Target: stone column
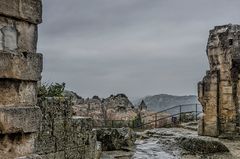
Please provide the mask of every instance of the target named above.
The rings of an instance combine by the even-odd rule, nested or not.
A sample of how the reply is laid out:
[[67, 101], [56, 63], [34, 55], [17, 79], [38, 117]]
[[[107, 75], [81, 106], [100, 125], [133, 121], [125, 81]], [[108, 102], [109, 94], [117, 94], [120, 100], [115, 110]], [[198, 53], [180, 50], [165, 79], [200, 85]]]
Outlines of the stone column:
[[207, 50], [207, 54], [209, 61], [210, 69], [207, 73], [203, 80], [199, 84], [199, 100], [203, 107], [204, 114], [203, 118], [200, 122], [199, 133], [201, 135], [214, 136], [231, 137], [237, 134], [237, 129], [239, 112], [240, 96], [240, 57], [240, 25], [230, 25], [216, 26], [214, 29], [210, 31], [210, 35], [208, 41]]
[[38, 25], [42, 20], [42, 5], [41, 0], [0, 0], [0, 158], [11, 158], [29, 154], [31, 154], [34, 148], [34, 140], [40, 124], [41, 114], [40, 108], [36, 106], [37, 100], [37, 82], [41, 79], [42, 65], [42, 54], [36, 53], [38, 34]]

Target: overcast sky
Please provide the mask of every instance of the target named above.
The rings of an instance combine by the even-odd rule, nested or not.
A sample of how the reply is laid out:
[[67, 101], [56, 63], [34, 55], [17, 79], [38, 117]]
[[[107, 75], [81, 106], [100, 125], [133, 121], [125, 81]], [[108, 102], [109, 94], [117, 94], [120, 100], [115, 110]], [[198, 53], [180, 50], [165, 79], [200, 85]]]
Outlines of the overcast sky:
[[221, 25], [231, 23], [236, 24], [240, 24], [240, 0], [43, 0], [43, 23], [39, 28], [39, 35], [38, 52], [44, 53], [44, 62], [43, 81], [48, 83], [55, 82], [66, 82], [68, 90], [72, 90], [84, 97], [96, 95], [103, 97], [109, 96], [111, 94], [124, 93], [131, 97], [139, 97], [163, 93], [178, 95], [184, 95], [197, 94], [197, 82], [201, 80], [208, 68], [208, 63], [205, 50], [209, 31], [216, 25]]

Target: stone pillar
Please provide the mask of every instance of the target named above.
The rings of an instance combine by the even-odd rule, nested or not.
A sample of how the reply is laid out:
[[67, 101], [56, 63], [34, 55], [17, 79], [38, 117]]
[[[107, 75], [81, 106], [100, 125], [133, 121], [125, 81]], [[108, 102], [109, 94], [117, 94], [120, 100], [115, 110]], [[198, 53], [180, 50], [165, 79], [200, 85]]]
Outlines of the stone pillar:
[[41, 110], [36, 106], [37, 100], [37, 82], [41, 79], [42, 65], [42, 54], [36, 53], [38, 34], [38, 24], [41, 23], [42, 9], [42, 5], [41, 0], [0, 0], [0, 158], [12, 158], [24, 155], [31, 154], [34, 148], [34, 142], [37, 131], [38, 132], [41, 116]]
[[200, 124], [199, 131], [199, 135], [216, 136], [231, 136], [237, 133], [238, 117], [239, 112], [240, 92], [240, 37], [240, 25], [233, 25], [229, 24], [229, 25], [220, 26], [216, 26], [213, 30], [210, 31], [210, 35], [208, 40], [207, 51], [208, 60], [209, 60], [210, 69], [207, 74], [203, 79], [198, 85], [198, 92], [199, 100], [203, 106], [203, 110], [204, 114]]

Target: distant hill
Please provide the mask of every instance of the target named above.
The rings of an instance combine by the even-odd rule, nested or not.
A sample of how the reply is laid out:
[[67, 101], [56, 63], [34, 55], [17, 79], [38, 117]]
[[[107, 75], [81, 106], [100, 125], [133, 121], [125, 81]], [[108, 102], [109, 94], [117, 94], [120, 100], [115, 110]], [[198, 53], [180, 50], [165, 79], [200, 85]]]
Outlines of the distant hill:
[[[174, 106], [179, 105], [190, 104], [199, 103], [197, 96], [192, 95], [184, 96], [177, 96], [165, 94], [161, 94], [157, 95], [149, 96], [138, 99], [133, 100], [132, 103], [136, 106], [138, 106], [140, 104], [143, 99], [144, 101], [148, 107], [149, 110], [155, 111], [159, 111], [170, 108]], [[194, 106], [188, 106], [190, 107], [185, 107], [181, 110], [186, 111], [191, 111], [195, 109]], [[174, 110], [176, 111], [171, 111], [171, 113], [179, 111], [180, 110]], [[201, 110], [201, 106], [200, 106], [197, 108]]]

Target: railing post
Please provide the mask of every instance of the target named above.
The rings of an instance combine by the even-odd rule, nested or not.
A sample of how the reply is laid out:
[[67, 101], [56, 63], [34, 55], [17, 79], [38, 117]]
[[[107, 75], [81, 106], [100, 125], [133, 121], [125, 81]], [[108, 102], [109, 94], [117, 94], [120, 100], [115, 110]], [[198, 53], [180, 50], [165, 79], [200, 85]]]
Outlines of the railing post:
[[183, 118], [181, 116], [182, 110], [182, 106], [180, 105], [179, 105], [180, 110], [178, 111], [180, 111], [179, 114], [180, 114], [179, 119], [180, 124], [182, 120], [181, 118]]
[[196, 110], [195, 114], [196, 120], [197, 122], [197, 116], [198, 108], [198, 104], [196, 104], [196, 109], [194, 110]]
[[155, 128], [157, 128], [157, 112], [155, 115]]

